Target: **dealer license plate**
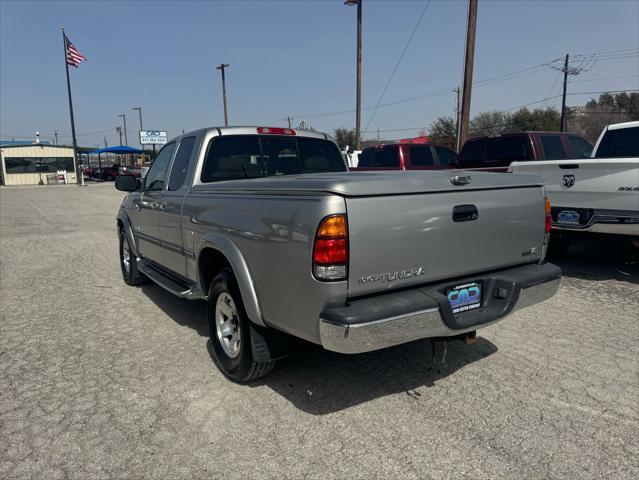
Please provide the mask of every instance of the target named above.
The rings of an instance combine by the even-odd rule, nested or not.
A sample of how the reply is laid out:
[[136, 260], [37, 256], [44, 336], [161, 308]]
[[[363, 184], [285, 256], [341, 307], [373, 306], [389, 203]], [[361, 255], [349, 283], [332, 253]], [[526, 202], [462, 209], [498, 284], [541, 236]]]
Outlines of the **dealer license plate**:
[[448, 289], [446, 293], [452, 309], [454, 313], [459, 313], [478, 308], [481, 306], [481, 282], [472, 282], [465, 284], [459, 285], [452, 288]]
[[557, 217], [558, 223], [569, 224], [573, 224], [578, 225], [580, 222], [580, 216], [578, 212], [571, 210], [563, 210], [559, 212]]

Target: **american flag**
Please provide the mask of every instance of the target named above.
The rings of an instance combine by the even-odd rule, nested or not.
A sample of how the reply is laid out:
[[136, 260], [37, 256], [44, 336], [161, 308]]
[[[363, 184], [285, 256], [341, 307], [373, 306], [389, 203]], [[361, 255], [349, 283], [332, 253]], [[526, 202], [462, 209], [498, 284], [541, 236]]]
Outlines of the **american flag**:
[[82, 61], [87, 61], [87, 58], [76, 49], [76, 48], [65, 35], [66, 49], [66, 58], [67, 64], [73, 66], [77, 68]]

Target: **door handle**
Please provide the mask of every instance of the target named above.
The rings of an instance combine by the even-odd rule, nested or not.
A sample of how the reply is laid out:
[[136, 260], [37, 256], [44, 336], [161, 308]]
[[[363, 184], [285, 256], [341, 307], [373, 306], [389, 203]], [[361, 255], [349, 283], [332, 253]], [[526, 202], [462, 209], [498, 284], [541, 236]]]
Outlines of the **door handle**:
[[453, 212], [453, 222], [461, 222], [472, 221], [477, 220], [478, 216], [478, 210], [475, 205], [469, 204], [471, 205], [459, 205], [454, 207]]

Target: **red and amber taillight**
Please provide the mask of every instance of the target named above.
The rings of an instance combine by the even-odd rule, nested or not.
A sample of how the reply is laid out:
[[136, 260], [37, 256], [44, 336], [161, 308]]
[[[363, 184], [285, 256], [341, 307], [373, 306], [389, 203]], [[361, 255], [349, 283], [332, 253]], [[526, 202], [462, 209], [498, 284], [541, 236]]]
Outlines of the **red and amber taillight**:
[[546, 196], [545, 199], [545, 233], [550, 235], [552, 227], [551, 206], [550, 200]]
[[346, 218], [344, 214], [327, 216], [321, 221], [316, 234], [313, 249], [313, 274], [318, 280], [327, 281], [332, 281], [345, 280], [347, 277], [348, 253], [348, 230]]

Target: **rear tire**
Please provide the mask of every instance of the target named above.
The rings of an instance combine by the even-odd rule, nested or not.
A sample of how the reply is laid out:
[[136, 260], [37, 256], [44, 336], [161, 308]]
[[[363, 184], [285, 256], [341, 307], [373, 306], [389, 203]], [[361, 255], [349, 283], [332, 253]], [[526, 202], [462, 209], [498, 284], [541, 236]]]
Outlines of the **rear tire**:
[[121, 272], [125, 283], [131, 286], [141, 285], [147, 281], [146, 277], [138, 270], [136, 258], [132, 250], [124, 229], [120, 227], [120, 239], [119, 248]]
[[208, 300], [208, 318], [213, 357], [216, 365], [225, 376], [231, 380], [239, 383], [250, 382], [266, 375], [271, 372], [275, 365], [275, 360], [260, 362], [254, 361], [252, 349], [251, 329], [235, 277], [231, 270], [225, 269], [213, 278], [209, 291]]

